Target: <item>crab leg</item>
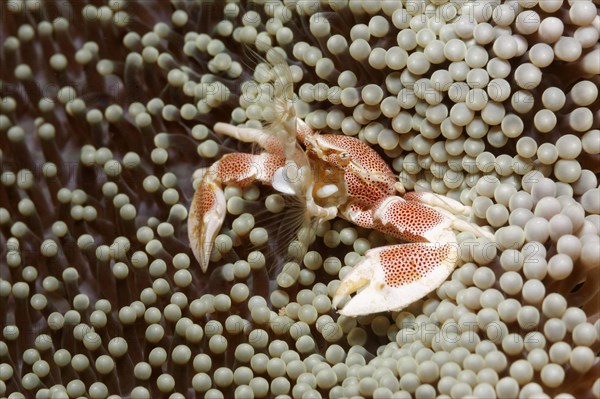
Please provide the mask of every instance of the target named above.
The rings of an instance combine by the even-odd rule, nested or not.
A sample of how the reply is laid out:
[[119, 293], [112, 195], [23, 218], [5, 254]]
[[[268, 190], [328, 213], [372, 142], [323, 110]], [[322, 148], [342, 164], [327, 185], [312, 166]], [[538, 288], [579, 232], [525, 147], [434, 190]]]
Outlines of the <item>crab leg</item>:
[[244, 187], [256, 181], [266, 184], [271, 185], [275, 172], [285, 165], [285, 158], [281, 156], [265, 153], [258, 155], [239, 153], [224, 155], [220, 160], [213, 164], [210, 168], [198, 170], [194, 175], [201, 178], [193, 198], [188, 219], [188, 235], [193, 253], [200, 265], [203, 272], [207, 270], [214, 241], [222, 226], [226, 211], [226, 202], [222, 188], [222, 184], [233, 184], [239, 187]]
[[494, 235], [475, 224], [469, 222], [463, 218], [456, 217], [453, 215], [460, 215], [465, 217], [471, 214], [471, 207], [464, 205], [458, 201], [442, 195], [426, 192], [410, 192], [403, 196], [404, 200], [415, 203], [417, 202], [426, 205], [443, 214], [448, 218], [452, 220], [454, 229], [460, 231], [467, 231], [472, 233], [477, 237], [486, 237], [493, 240]]
[[[259, 129], [246, 127], [236, 126], [226, 123], [219, 122], [214, 125], [213, 129], [216, 133], [225, 135], [247, 143], [256, 143], [271, 154], [284, 155], [282, 145], [282, 141], [274, 135]], [[295, 140], [295, 136], [292, 136], [294, 145], [296, 144]]]
[[471, 208], [451, 198], [433, 193], [427, 192], [409, 192], [402, 197], [407, 201], [412, 201], [419, 202], [432, 207], [440, 209], [440, 208], [457, 215], [465, 215], [470, 214]]

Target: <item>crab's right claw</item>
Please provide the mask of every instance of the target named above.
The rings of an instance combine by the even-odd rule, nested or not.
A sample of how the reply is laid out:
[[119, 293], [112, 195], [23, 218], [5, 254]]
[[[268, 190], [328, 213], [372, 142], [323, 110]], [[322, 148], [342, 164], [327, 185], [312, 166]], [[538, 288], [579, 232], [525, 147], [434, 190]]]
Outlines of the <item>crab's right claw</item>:
[[447, 278], [456, 265], [457, 259], [457, 247], [451, 243], [447, 243], [443, 245], [436, 243], [412, 243], [381, 247], [369, 250], [361, 261], [343, 279], [335, 294], [332, 302], [335, 307], [346, 297], [366, 285], [366, 287], [345, 304], [339, 313], [343, 315], [352, 317], [386, 311], [394, 311], [399, 310], [422, 298], [426, 295], [440, 286]]
[[219, 185], [209, 179], [202, 178], [199, 183], [193, 198], [188, 218], [188, 235], [192, 252], [199, 263], [202, 271], [206, 272], [215, 240], [222, 226], [226, 212], [226, 202], [223, 191]]

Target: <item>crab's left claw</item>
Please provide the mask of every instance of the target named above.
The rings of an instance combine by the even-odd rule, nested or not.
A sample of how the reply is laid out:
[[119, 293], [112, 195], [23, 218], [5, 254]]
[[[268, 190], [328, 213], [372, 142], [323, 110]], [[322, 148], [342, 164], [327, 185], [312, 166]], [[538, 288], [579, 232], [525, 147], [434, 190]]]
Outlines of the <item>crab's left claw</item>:
[[367, 251], [366, 255], [342, 281], [333, 298], [333, 305], [337, 306], [344, 298], [361, 288], [366, 287], [344, 305], [339, 312], [343, 315], [352, 317], [386, 311], [397, 311], [420, 299], [440, 286], [448, 277], [456, 265], [458, 254], [458, 249], [455, 242], [447, 242], [442, 245], [435, 243], [416, 243], [402, 244], [377, 248]]
[[193, 198], [188, 217], [188, 235], [193, 254], [198, 261], [203, 272], [207, 270], [215, 240], [223, 224], [226, 213], [226, 200], [222, 188], [223, 184], [233, 184], [243, 188], [256, 181], [270, 185], [276, 170], [284, 165], [285, 159], [280, 156], [264, 153], [256, 155], [240, 153], [233, 153], [225, 155], [208, 169], [200, 169], [193, 175], [199, 182]]
[[220, 230], [225, 217], [226, 207], [226, 201], [222, 189], [214, 182], [209, 179], [201, 179], [199, 184], [193, 197], [188, 220], [188, 236], [193, 254], [198, 261], [203, 272], [207, 270], [215, 238], [218, 234]]

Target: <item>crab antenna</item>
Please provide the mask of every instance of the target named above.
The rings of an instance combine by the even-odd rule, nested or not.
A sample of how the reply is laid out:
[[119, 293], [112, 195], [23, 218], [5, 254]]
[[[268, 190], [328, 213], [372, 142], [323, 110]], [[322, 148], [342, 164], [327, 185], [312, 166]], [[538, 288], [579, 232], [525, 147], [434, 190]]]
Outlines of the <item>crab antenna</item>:
[[302, 120], [298, 118], [297, 117], [296, 126], [296, 136], [297, 140], [303, 143], [304, 143], [306, 138], [315, 134], [316, 132], [312, 129]]

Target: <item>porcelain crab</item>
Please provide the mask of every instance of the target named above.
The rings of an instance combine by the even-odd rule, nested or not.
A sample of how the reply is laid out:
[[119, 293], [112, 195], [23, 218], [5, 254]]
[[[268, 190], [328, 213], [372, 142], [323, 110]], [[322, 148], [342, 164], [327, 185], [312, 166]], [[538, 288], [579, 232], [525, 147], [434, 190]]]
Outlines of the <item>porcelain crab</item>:
[[189, 213], [188, 232], [192, 250], [203, 271], [207, 270], [213, 244], [225, 218], [226, 206], [222, 185], [235, 185], [243, 187], [255, 182], [273, 186], [277, 191], [302, 196], [306, 199], [306, 209], [311, 216], [323, 219], [331, 219], [338, 216], [358, 226], [377, 230], [400, 239], [403, 243], [370, 249], [348, 274], [343, 277], [333, 299], [333, 305], [337, 307], [345, 297], [363, 288], [338, 311], [346, 316], [356, 316], [385, 311], [399, 310], [422, 298], [445, 281], [456, 265], [459, 257], [457, 239], [454, 231], [470, 231], [476, 236], [492, 236], [486, 230], [465, 220], [471, 209], [450, 198], [430, 193], [405, 192], [404, 188], [383, 158], [372, 148], [355, 137], [333, 134], [321, 134], [311, 129], [304, 121], [292, 115], [284, 121], [278, 133], [268, 130], [240, 127], [225, 123], [214, 124], [214, 131], [245, 142], [258, 144], [264, 151], [259, 154], [237, 153], [227, 154], [208, 168], [198, 170], [195, 174], [199, 181]]

